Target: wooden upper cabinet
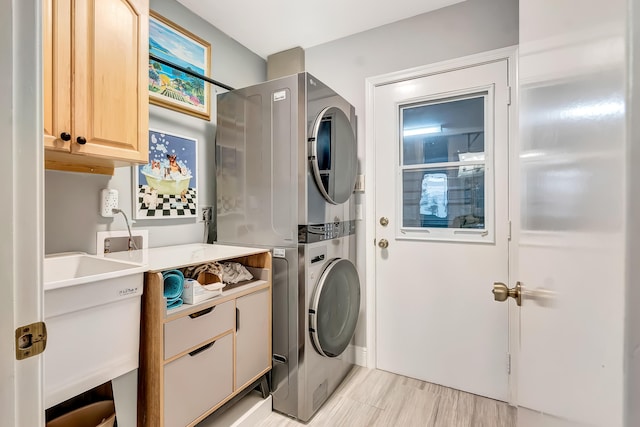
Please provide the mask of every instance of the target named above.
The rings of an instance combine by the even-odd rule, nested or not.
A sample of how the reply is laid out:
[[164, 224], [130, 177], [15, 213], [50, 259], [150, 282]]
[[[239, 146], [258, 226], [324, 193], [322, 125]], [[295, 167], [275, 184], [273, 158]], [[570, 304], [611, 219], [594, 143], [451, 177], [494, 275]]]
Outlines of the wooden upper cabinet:
[[[148, 0], [45, 0], [44, 27], [45, 119], [45, 164], [46, 168], [112, 174], [114, 167], [148, 162]], [[62, 141], [63, 128], [71, 122], [70, 141]]]
[[71, 124], [71, 13], [69, 0], [45, 0], [43, 4], [43, 60], [44, 82], [44, 144], [46, 149], [70, 152]]
[[109, 0], [75, 1], [73, 62], [74, 60], [74, 93], [73, 98], [74, 136], [86, 138], [86, 145], [74, 144], [72, 150], [80, 153], [119, 158], [148, 161], [147, 151], [139, 152], [142, 140], [147, 146], [148, 131], [148, 3], [141, 1]]

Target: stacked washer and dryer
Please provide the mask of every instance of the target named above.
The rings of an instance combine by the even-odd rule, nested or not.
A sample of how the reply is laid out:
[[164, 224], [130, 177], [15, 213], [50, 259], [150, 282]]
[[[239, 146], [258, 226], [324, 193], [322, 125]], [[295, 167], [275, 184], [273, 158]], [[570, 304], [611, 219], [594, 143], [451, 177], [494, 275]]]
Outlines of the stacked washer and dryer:
[[355, 330], [360, 308], [360, 283], [355, 265], [355, 207], [352, 195], [356, 178], [357, 162], [355, 109], [344, 99], [309, 73], [301, 73], [218, 95], [217, 106], [216, 172], [217, 180], [217, 243], [269, 247], [273, 256], [273, 356], [272, 387], [274, 410], [307, 422], [338, 386], [353, 366], [354, 357], [349, 346]]

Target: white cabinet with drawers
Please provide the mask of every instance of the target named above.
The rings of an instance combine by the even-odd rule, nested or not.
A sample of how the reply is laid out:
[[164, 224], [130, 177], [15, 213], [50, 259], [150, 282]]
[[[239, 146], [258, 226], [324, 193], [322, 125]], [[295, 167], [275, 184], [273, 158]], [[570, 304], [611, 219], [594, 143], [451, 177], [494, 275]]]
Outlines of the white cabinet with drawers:
[[[175, 257], [169, 248], [150, 249], [148, 253], [150, 270], [146, 273], [142, 305], [141, 350], [139, 377], [138, 426], [159, 427], [177, 427], [194, 426], [232, 398], [254, 384], [271, 370], [271, 336], [272, 332], [271, 293], [271, 254], [266, 250], [230, 247], [226, 251], [223, 245], [186, 245], [175, 247]], [[163, 291], [163, 271], [213, 262], [238, 262], [250, 268], [254, 276], [253, 280], [225, 287], [220, 296], [192, 305], [185, 305], [167, 311]]]

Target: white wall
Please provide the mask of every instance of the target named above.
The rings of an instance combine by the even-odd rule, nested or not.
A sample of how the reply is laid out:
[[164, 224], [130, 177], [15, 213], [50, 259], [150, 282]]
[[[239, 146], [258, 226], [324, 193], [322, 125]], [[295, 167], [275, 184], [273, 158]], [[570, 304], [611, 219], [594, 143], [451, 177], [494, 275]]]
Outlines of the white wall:
[[[365, 79], [370, 77], [518, 44], [518, 0], [468, 0], [451, 6], [307, 49], [305, 53], [306, 70], [339, 93], [355, 106], [358, 117], [358, 143], [359, 173], [365, 173]], [[363, 286], [366, 282], [364, 222], [358, 221], [358, 248], [357, 263]], [[359, 346], [366, 346], [366, 329], [363, 309], [354, 343]], [[365, 199], [372, 189], [365, 189], [365, 195], [356, 194], [356, 202], [361, 204], [364, 212]], [[363, 304], [367, 297], [363, 294]]]
[[[102, 218], [99, 214], [99, 193], [102, 188], [113, 188], [119, 191], [120, 208], [124, 210], [130, 219], [132, 215], [132, 168], [118, 168], [113, 176], [47, 171], [45, 177], [45, 253], [55, 253], [67, 251], [80, 251], [96, 253], [96, 232], [108, 230], [127, 230], [122, 214], [112, 218]], [[233, 87], [243, 87], [264, 81], [266, 77], [266, 61], [247, 49], [212, 26], [174, 0], [151, 0], [150, 8], [165, 17], [207, 41], [211, 44], [211, 78]], [[214, 92], [211, 100], [212, 112], [210, 122], [153, 105], [149, 107], [149, 127], [198, 139], [198, 197], [201, 206], [212, 206], [215, 201], [215, 138], [216, 102]], [[139, 220], [133, 228], [149, 229], [149, 245], [153, 247], [202, 241], [204, 234], [204, 224], [193, 219], [178, 220]]]

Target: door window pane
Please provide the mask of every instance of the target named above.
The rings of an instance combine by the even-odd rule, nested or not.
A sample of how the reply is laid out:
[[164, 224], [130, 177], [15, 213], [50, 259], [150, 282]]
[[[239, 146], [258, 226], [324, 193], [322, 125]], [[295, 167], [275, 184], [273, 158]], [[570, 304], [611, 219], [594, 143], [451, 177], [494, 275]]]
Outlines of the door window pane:
[[485, 97], [485, 95], [445, 102], [414, 105], [403, 107], [401, 111], [402, 129], [402, 165], [412, 165], [462, 161], [461, 155], [468, 153], [481, 153], [485, 152], [484, 129], [484, 113]]
[[403, 174], [403, 228], [452, 228], [485, 229], [485, 173], [484, 166], [476, 166], [471, 167], [461, 166], [436, 169], [405, 170]]
[[400, 129], [402, 233], [406, 236], [429, 238], [461, 238], [455, 234], [481, 233], [487, 236], [485, 216], [487, 211], [485, 188], [490, 188], [485, 171], [492, 159], [486, 158], [485, 135], [485, 109], [488, 104], [488, 93], [484, 92], [433, 101], [416, 103], [400, 107]]

